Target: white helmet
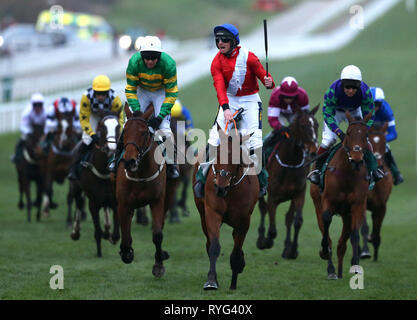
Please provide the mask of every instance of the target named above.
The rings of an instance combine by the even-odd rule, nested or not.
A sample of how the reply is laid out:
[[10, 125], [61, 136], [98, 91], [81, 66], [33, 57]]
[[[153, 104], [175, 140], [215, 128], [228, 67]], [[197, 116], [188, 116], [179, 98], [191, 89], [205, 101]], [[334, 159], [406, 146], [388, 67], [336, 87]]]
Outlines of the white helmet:
[[140, 49], [139, 47], [140, 52], [145, 51], [151, 51], [162, 52], [162, 47], [160, 39], [156, 36], [147, 36], [140, 40]]
[[31, 102], [32, 104], [37, 103], [44, 103], [44, 98], [42, 94], [40, 93], [36, 93], [32, 94], [31, 98]]
[[374, 100], [376, 101], [380, 101], [385, 99], [384, 91], [380, 88], [378, 87], [375, 88]]
[[340, 78], [341, 80], [346, 79], [353, 80], [362, 81], [362, 77], [361, 72], [359, 68], [353, 65], [349, 65], [345, 67], [344, 67], [341, 73], [341, 77]]

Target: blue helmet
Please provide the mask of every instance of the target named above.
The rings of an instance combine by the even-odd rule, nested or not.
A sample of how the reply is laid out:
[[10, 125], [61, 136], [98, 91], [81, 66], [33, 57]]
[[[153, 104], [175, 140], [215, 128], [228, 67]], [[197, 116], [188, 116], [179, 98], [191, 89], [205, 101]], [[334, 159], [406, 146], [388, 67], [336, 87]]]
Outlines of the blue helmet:
[[381, 88], [377, 87], [372, 87], [370, 88], [373, 98], [374, 96], [374, 101], [380, 101], [382, 102], [385, 98], [384, 92]]
[[237, 28], [234, 25], [230, 24], [221, 24], [223, 25], [216, 26], [214, 29], [214, 35], [216, 36], [217, 33], [223, 31], [221, 30], [225, 30], [233, 36], [236, 41], [236, 44], [234, 45], [238, 45], [240, 42], [239, 36], [239, 32]]

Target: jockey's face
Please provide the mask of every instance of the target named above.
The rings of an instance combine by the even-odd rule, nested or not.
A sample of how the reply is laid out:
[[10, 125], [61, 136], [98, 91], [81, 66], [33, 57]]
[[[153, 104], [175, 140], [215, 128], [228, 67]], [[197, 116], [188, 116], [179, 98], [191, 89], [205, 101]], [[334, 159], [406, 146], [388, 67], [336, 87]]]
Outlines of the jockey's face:
[[228, 54], [231, 48], [232, 39], [223, 37], [216, 37], [216, 44], [219, 50], [222, 54]]
[[43, 109], [43, 103], [39, 102], [37, 102], [33, 104], [33, 109], [37, 115], [41, 114]]
[[376, 101], [374, 102], [375, 106], [375, 112], [378, 112], [381, 106], [381, 102], [380, 101]]
[[97, 99], [100, 103], [103, 103], [108, 95], [108, 91], [95, 91], [95, 95]]
[[158, 59], [157, 58], [153, 59], [150, 59], [144, 58], [144, 62], [147, 68], [149, 69], [153, 69], [156, 65], [158, 61]]
[[282, 98], [285, 104], [290, 105], [294, 102], [295, 98], [296, 97], [282, 96]]
[[356, 94], [357, 90], [357, 88], [352, 86], [345, 86], [344, 88], [344, 92], [346, 96], [351, 97], [352, 97]]

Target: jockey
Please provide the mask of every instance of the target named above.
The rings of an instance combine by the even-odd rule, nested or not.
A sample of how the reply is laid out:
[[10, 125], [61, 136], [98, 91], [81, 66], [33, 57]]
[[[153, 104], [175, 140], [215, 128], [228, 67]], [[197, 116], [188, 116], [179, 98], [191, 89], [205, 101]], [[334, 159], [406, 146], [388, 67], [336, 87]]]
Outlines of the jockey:
[[375, 104], [375, 116], [374, 123], [382, 126], [386, 121], [388, 124], [386, 139], [386, 152], [384, 157], [393, 175], [394, 185], [397, 185], [403, 182], [403, 178], [398, 168], [391, 151], [388, 142], [395, 140], [397, 138], [397, 134], [395, 124], [395, 120], [393, 112], [389, 104], [385, 99], [384, 92], [381, 88], [377, 87], [371, 87], [371, 91], [374, 98]]
[[[186, 137], [190, 129], [194, 128], [194, 126], [191, 114], [189, 110], [183, 105], [182, 104], [178, 98], [171, 110], [171, 118], [181, 121], [185, 121], [185, 126], [177, 126], [177, 130], [180, 130], [181, 128], [185, 130], [184, 132], [177, 132], [182, 134]], [[186, 145], [188, 141], [186, 139]]]
[[[338, 137], [343, 142], [345, 135], [339, 127], [340, 122], [347, 121], [345, 111], [349, 111], [352, 117], [362, 117], [372, 111], [373, 117], [368, 121], [367, 126], [372, 126], [375, 115], [374, 102], [372, 94], [367, 84], [362, 81], [362, 75], [360, 70], [357, 66], [349, 65], [342, 70], [340, 79], [333, 82], [325, 94], [324, 99], [323, 113], [324, 123], [322, 137], [322, 142], [317, 154], [320, 155], [328, 151], [334, 144]], [[371, 146], [369, 143], [369, 150], [365, 150], [367, 156], [364, 157], [367, 166], [375, 182], [384, 177], [384, 173], [377, 167], [376, 159], [371, 151]], [[320, 175], [322, 167], [327, 157], [323, 156], [316, 161], [316, 169], [309, 173], [308, 177], [313, 184], [320, 184]]]
[[[70, 170], [68, 177], [71, 180], [75, 180], [79, 179], [79, 172], [78, 168], [81, 161], [86, 155], [89, 150], [100, 140], [94, 130], [95, 130], [100, 120], [100, 111], [106, 111], [119, 112], [123, 107], [120, 97], [116, 96], [114, 91], [111, 87], [110, 79], [105, 75], [98, 75], [93, 80], [92, 87], [88, 88], [82, 96], [80, 103], [80, 110], [79, 112], [80, 124], [83, 131], [81, 145], [78, 151], [78, 154]], [[124, 121], [124, 113], [120, 111], [119, 122], [120, 127], [123, 127]]]
[[44, 153], [47, 153], [51, 144], [58, 127], [58, 118], [60, 114], [73, 112], [73, 127], [77, 133], [81, 135], [82, 131], [79, 119], [79, 105], [73, 100], [71, 100], [66, 97], [62, 97], [55, 100], [53, 104], [48, 107], [46, 114], [45, 133], [46, 135], [42, 146]]
[[23, 152], [23, 148], [29, 134], [33, 133], [33, 129], [32, 125], [39, 125], [44, 126], [46, 119], [46, 115], [44, 106], [45, 100], [42, 94], [38, 93], [34, 93], [31, 97], [31, 102], [27, 105], [23, 111], [21, 119], [20, 127], [21, 133], [21, 137], [16, 145], [15, 150], [15, 154], [13, 155], [11, 160], [15, 163], [19, 161], [21, 157]]
[[217, 47], [219, 51], [213, 60], [211, 66], [211, 72], [218, 99], [219, 107], [215, 123], [210, 133], [206, 155], [206, 162], [200, 164], [199, 170], [196, 176], [197, 181], [194, 187], [195, 195], [199, 198], [204, 196], [204, 185], [207, 172], [210, 166], [210, 155], [220, 143], [217, 128], [217, 123], [223, 131], [227, 122], [233, 120], [233, 115], [239, 108], [243, 108], [242, 118], [239, 123], [239, 131], [244, 135], [251, 134], [248, 143], [251, 158], [256, 164], [261, 190], [259, 196], [265, 195], [268, 175], [265, 169], [262, 154], [262, 122], [261, 118], [262, 108], [262, 103], [258, 93], [259, 89], [257, 80], [258, 78], [267, 89], [275, 88], [275, 84], [271, 75], [266, 72], [256, 55], [239, 45], [240, 40], [237, 28], [230, 24], [223, 24], [214, 28], [214, 34]]
[[[141, 39], [139, 52], [137, 52], [130, 58], [126, 72], [127, 83], [125, 89], [126, 97], [130, 108], [133, 113], [139, 111], [145, 112], [151, 102], [154, 107], [154, 116], [148, 122], [151, 131], [155, 132], [159, 129], [167, 137], [166, 141], [174, 143], [174, 141], [170, 127], [170, 113], [178, 95], [176, 63], [168, 54], [162, 51], [162, 47], [160, 39], [155, 36], [146, 36]], [[167, 178], [174, 179], [179, 177], [179, 171], [173, 160], [173, 156], [166, 155], [167, 165]], [[119, 140], [114, 161], [109, 166], [110, 171], [116, 172], [116, 163], [123, 149], [123, 142], [121, 136]]]
[[263, 145], [264, 153], [267, 154], [269, 149], [275, 145], [282, 133], [288, 131], [288, 127], [283, 125], [287, 123], [291, 124], [295, 116], [295, 111], [300, 110], [308, 110], [310, 107], [309, 102], [309, 98], [306, 91], [298, 85], [297, 81], [294, 77], [288, 76], [281, 81], [281, 85], [273, 90], [270, 98], [268, 110], [268, 121], [273, 130], [264, 138]]

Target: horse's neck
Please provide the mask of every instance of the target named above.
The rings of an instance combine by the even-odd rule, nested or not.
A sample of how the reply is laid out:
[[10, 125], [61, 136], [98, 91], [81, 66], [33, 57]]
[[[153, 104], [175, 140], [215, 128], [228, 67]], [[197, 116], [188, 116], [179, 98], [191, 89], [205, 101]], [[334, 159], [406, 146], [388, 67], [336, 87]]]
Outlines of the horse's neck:
[[103, 171], [107, 170], [107, 165], [109, 158], [107, 154], [99, 149], [94, 149], [92, 152], [92, 162], [96, 169]]
[[290, 165], [295, 164], [300, 162], [303, 156], [303, 151], [299, 144], [298, 144], [296, 139], [286, 139], [281, 142], [281, 143], [277, 151], [279, 156], [282, 161]]

